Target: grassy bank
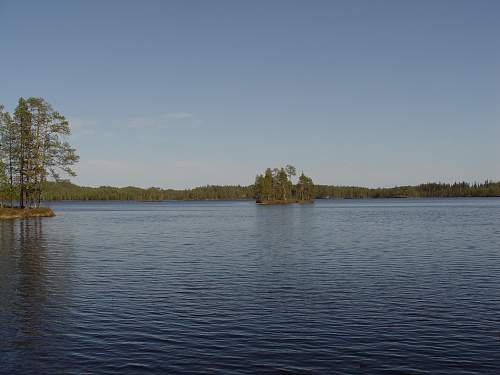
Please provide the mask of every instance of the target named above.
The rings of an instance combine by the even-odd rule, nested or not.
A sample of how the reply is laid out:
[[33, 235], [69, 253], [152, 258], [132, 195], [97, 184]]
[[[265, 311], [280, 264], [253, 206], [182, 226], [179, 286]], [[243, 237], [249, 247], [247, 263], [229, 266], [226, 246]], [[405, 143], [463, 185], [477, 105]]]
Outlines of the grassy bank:
[[49, 208], [41, 207], [43, 208], [27, 208], [23, 209], [17, 208], [0, 208], [0, 220], [9, 219], [23, 218], [42, 217], [54, 217], [55, 213]]

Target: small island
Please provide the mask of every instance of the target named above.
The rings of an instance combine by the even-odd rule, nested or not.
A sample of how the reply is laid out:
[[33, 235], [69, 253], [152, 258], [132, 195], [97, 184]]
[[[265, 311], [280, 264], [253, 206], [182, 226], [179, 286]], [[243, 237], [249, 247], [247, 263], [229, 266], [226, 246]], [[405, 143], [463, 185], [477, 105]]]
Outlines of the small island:
[[312, 179], [308, 177], [302, 172], [295, 185], [292, 178], [296, 176], [296, 168], [290, 165], [280, 168], [267, 168], [264, 174], [258, 175], [257, 174], [254, 187], [256, 203], [262, 205], [279, 205], [297, 203], [301, 204], [306, 203], [314, 203], [315, 189]]
[[6, 112], [0, 104], [0, 219], [7, 219], [56, 216], [50, 208], [41, 207], [44, 192], [49, 178], [59, 181], [61, 174], [76, 175], [71, 167], [79, 160], [75, 150], [66, 140], [71, 133], [69, 122], [47, 102], [42, 97], [19, 98], [18, 104], [13, 113]]
[[5, 219], [5, 220], [10, 219], [24, 218], [47, 217], [54, 217], [55, 213], [51, 209], [46, 207], [32, 208], [23, 208], [25, 209], [17, 208], [8, 208], [2, 207], [0, 210], [0, 220]]

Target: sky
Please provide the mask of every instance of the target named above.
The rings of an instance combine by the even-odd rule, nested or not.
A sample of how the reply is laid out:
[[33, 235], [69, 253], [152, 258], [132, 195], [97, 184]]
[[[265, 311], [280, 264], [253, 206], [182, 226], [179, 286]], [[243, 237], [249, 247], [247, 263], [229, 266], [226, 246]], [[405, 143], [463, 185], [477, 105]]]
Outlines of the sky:
[[180, 188], [210, 184], [250, 184], [264, 168], [292, 164], [312, 177], [316, 183], [341, 185], [388, 186], [436, 182], [500, 180], [500, 1], [430, 1], [264, 1], [62, 1], [0, 0], [0, 101], [12, 112], [19, 97], [42, 96], [70, 120], [74, 132], [70, 140], [81, 157], [74, 182], [82, 185], [149, 186]]

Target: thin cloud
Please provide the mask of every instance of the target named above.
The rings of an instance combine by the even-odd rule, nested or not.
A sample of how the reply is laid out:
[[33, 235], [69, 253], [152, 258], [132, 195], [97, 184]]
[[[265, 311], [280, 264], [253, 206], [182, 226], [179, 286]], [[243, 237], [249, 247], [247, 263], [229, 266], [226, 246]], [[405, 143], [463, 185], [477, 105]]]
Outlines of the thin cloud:
[[175, 119], [189, 119], [194, 118], [194, 115], [190, 113], [186, 112], [176, 112], [172, 113], [169, 113], [165, 116], [168, 118]]
[[77, 137], [87, 135], [91, 135], [95, 134], [96, 130], [97, 130], [98, 126], [97, 122], [92, 120], [87, 120], [79, 118], [69, 118], [69, 121], [73, 136]]
[[185, 126], [191, 126], [200, 124], [201, 122], [194, 114], [187, 112], [172, 112], [156, 117], [138, 117], [134, 118], [129, 121], [128, 127], [132, 129], [157, 129], [178, 127]]

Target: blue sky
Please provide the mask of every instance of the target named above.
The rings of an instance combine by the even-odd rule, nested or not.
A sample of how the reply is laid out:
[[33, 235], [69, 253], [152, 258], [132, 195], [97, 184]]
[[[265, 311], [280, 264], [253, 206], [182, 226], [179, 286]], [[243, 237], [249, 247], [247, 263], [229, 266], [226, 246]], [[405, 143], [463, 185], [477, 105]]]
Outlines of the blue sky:
[[312, 176], [317, 183], [386, 186], [436, 181], [500, 179], [500, 1], [86, 1], [0, 1], [0, 102], [12, 110], [19, 96], [42, 96], [70, 119], [75, 130], [71, 140], [81, 156], [76, 183], [87, 185], [186, 187], [207, 184], [249, 184], [264, 167], [291, 163]]

